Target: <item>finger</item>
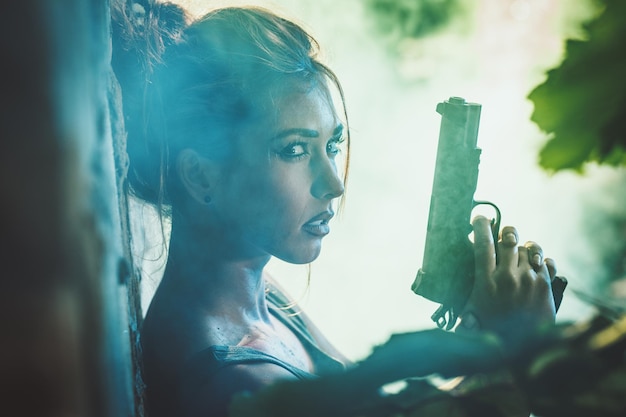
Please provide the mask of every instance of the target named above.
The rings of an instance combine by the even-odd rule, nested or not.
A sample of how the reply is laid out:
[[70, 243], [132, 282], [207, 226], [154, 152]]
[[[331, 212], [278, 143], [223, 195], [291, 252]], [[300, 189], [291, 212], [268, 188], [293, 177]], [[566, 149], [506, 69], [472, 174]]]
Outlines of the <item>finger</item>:
[[[537, 254], [525, 245], [519, 247], [519, 261], [518, 266], [523, 269], [532, 270], [533, 272], [527, 277], [534, 277], [538, 276], [545, 280], [548, 284], [551, 280], [551, 277], [549, 275], [549, 271], [546, 264], [542, 261], [539, 265], [535, 265], [536, 257]], [[530, 265], [530, 269], [526, 269], [529, 267]], [[535, 257], [535, 260], [532, 259]]]
[[526, 265], [530, 265], [530, 256], [528, 248], [525, 246], [519, 246], [518, 249], [518, 265], [522, 266]]
[[474, 253], [477, 277], [490, 277], [496, 266], [496, 254], [491, 227], [491, 223], [485, 216], [476, 216], [472, 222], [474, 233]]
[[509, 226], [504, 226], [500, 234], [500, 244], [507, 246], [516, 246], [518, 242], [519, 238], [518, 237], [518, 233], [515, 227]]
[[505, 226], [502, 230], [500, 240], [497, 249], [497, 260], [499, 265], [507, 267], [512, 266], [518, 266], [518, 232], [513, 226]]
[[535, 242], [529, 241], [524, 244], [528, 251], [529, 262], [533, 268], [538, 272], [544, 266], [543, 259], [543, 249]]
[[556, 277], [557, 269], [556, 264], [554, 260], [550, 258], [546, 258], [545, 261], [547, 267], [549, 272], [550, 279], [552, 280]]

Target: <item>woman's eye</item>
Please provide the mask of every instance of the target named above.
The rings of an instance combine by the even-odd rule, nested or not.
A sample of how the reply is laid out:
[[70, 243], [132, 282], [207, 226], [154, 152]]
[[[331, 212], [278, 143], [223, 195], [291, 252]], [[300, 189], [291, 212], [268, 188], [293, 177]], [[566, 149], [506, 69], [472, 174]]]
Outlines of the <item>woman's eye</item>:
[[293, 143], [284, 148], [281, 152], [281, 155], [288, 158], [296, 158], [301, 157], [306, 155], [306, 150], [304, 144], [298, 143]]
[[329, 155], [336, 155], [341, 152], [341, 150], [340, 146], [344, 141], [343, 137], [342, 139], [336, 139], [332, 140], [327, 143], [326, 150]]

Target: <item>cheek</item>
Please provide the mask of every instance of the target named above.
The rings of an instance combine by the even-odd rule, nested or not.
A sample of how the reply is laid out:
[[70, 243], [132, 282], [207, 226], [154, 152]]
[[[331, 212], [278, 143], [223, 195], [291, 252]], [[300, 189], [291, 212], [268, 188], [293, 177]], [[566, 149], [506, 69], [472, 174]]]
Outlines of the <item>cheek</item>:
[[263, 211], [266, 217], [274, 219], [279, 224], [281, 220], [286, 221], [299, 218], [302, 214], [306, 200], [306, 189], [303, 183], [297, 179], [294, 175], [274, 175], [265, 178], [264, 181], [259, 181], [250, 192], [254, 197], [253, 204], [258, 206], [258, 210]]
[[254, 228], [255, 223], [258, 227], [267, 228], [280, 227], [280, 223], [286, 223], [300, 219], [306, 200], [307, 189], [299, 177], [292, 172], [260, 172], [260, 170], [251, 170], [254, 174], [239, 177], [232, 185], [230, 200], [233, 214], [238, 213], [238, 220]]

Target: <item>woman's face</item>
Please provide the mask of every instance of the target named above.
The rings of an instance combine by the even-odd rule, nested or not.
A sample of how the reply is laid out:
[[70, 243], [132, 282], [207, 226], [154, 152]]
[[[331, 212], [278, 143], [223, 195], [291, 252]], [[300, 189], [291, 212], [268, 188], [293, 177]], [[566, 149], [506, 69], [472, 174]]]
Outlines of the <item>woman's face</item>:
[[332, 201], [344, 193], [343, 181], [338, 175], [335, 161], [344, 132], [333, 106], [324, 92], [316, 89], [309, 92], [292, 93], [273, 100], [272, 117], [268, 117], [259, 127], [237, 139], [233, 158], [220, 176], [220, 193], [214, 201], [214, 208], [241, 249], [248, 255], [272, 255], [291, 263], [309, 263], [320, 254], [322, 238], [330, 232], [329, 223], [334, 214]]

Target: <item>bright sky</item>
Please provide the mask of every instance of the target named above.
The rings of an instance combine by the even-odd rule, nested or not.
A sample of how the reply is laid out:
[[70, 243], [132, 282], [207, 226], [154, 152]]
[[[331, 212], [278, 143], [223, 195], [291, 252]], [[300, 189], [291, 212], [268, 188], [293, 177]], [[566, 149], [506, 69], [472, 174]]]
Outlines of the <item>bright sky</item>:
[[[522, 241], [535, 240], [541, 244], [547, 256], [555, 258], [561, 274], [569, 278], [570, 286], [585, 289], [597, 265], [576, 230], [584, 218], [579, 199], [616, 174], [612, 170], [591, 168], [584, 177], [566, 173], [550, 177], [536, 166], [537, 153], [546, 138], [529, 119], [533, 106], [526, 98], [531, 89], [544, 80], [544, 71], [560, 63], [564, 36], [578, 35], [569, 23], [588, 13], [577, 0], [484, 0], [469, 2], [476, 5], [466, 30], [456, 28], [408, 46], [403, 61], [391, 61], [383, 44], [376, 39], [359, 0], [326, 0], [222, 1], [214, 2], [178, 0], [199, 12], [217, 5], [254, 4], [266, 6], [301, 23], [319, 40], [327, 63], [336, 71], [344, 86], [353, 133], [353, 149], [346, 207], [342, 217], [335, 220], [321, 256], [312, 266], [310, 285], [307, 290], [307, 268], [272, 262], [272, 271], [338, 348], [354, 360], [366, 356], [374, 345], [384, 342], [390, 334], [433, 327], [430, 317], [436, 306], [411, 292], [410, 286], [421, 263], [440, 117], [434, 110], [437, 103], [455, 95], [483, 105], [478, 143], [483, 150], [476, 198], [495, 202], [502, 210], [503, 224], [517, 226]], [[570, 295], [563, 303], [560, 321], [585, 317], [590, 311]], [[146, 285], [146, 303], [151, 289]]]

